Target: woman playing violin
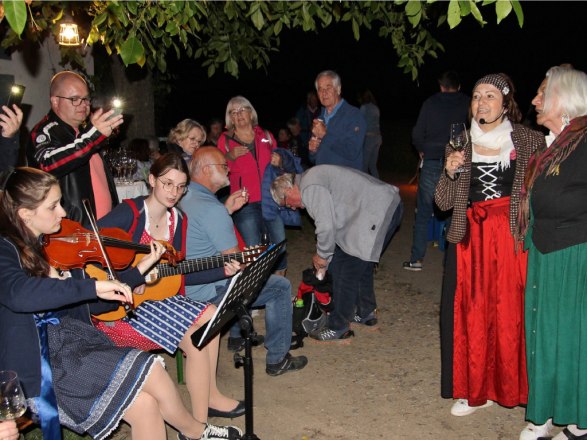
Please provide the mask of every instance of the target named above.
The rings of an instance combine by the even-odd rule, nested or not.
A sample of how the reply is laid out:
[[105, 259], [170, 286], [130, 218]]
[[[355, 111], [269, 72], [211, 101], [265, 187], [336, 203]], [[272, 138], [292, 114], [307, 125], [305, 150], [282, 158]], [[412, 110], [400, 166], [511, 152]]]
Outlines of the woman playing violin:
[[[193, 416], [199, 420], [206, 420], [208, 416], [235, 417], [245, 414], [244, 403], [225, 396], [217, 388], [216, 377], [219, 342], [218, 335], [201, 350], [195, 348], [191, 340], [193, 332], [212, 317], [216, 307], [205, 303], [196, 302], [182, 295], [177, 295], [158, 301], [145, 301], [135, 309], [135, 317], [107, 323], [100, 322], [95, 325], [103, 331], [119, 346], [130, 346], [147, 350], [164, 349], [172, 355], [179, 347], [186, 356], [186, 383], [191, 396]], [[134, 241], [145, 244], [158, 240], [172, 243], [175, 249], [183, 251], [185, 256], [187, 217], [176, 206], [187, 189], [189, 172], [185, 163], [177, 154], [169, 153], [156, 160], [150, 169], [149, 182], [151, 190], [150, 196], [126, 200], [98, 222], [101, 227], [118, 227], [130, 232]], [[239, 269], [239, 262], [231, 262], [224, 267], [185, 275], [185, 284], [196, 284], [209, 283], [235, 274]], [[172, 329], [167, 322], [173, 322]]]
[[[0, 197], [0, 368], [18, 371], [30, 408], [39, 417], [45, 438], [60, 439], [60, 423], [80, 433], [85, 432], [98, 439], [106, 438], [122, 419], [131, 425], [133, 439], [166, 439], [165, 421], [181, 432], [179, 438], [208, 439], [238, 439], [240, 431], [234, 427], [221, 428], [199, 422], [184, 408], [175, 385], [165, 371], [161, 357], [134, 349], [116, 347], [90, 324], [90, 313], [100, 313], [118, 306], [118, 302], [132, 302], [130, 286], [118, 281], [96, 281], [85, 277], [84, 271], [59, 272], [50, 266], [40, 250], [39, 235], [57, 232], [65, 212], [61, 205], [61, 191], [57, 180], [51, 175], [32, 168], [17, 168], [7, 179]], [[163, 246], [153, 243], [150, 254], [125, 275], [124, 281], [128, 282], [153, 264], [163, 254]]]

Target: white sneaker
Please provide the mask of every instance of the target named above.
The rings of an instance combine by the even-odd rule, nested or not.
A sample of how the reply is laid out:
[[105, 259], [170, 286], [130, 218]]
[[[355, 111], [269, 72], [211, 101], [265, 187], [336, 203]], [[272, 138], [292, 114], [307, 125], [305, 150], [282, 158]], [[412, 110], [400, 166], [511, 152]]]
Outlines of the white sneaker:
[[454, 416], [465, 416], [469, 415], [473, 413], [479, 409], [488, 407], [493, 405], [493, 401], [489, 400], [483, 405], [473, 407], [468, 405], [467, 399], [458, 399], [453, 405], [451, 409], [451, 414]]
[[530, 423], [522, 430], [520, 435], [519, 440], [536, 440], [541, 437], [548, 437], [551, 430], [553, 426], [551, 421], [553, 420], [549, 419], [546, 423], [542, 425], [537, 425]]

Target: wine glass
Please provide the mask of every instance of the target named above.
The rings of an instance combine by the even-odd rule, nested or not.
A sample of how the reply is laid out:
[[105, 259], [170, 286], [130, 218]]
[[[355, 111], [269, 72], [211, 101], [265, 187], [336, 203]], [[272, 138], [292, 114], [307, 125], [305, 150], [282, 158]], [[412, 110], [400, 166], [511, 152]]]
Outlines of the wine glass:
[[4, 421], [9, 420], [15, 420], [24, 414], [27, 408], [27, 403], [16, 372], [8, 370], [0, 371], [0, 420]]
[[[451, 126], [450, 141], [449, 141], [451, 148], [455, 151], [464, 151], [465, 146], [468, 142], [468, 134], [465, 123], [452, 123]], [[465, 168], [461, 166], [454, 171], [460, 173], [464, 172]]]

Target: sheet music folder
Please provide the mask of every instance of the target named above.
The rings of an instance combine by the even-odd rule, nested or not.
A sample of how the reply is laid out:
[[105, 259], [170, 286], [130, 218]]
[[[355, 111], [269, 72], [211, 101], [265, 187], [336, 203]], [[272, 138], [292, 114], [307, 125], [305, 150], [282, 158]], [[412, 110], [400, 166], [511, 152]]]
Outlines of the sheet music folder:
[[281, 243], [271, 245], [255, 262], [249, 264], [245, 269], [234, 276], [231, 280], [227, 291], [219, 305], [214, 315], [207, 324], [196, 331], [191, 336], [192, 342], [197, 348], [201, 348], [235, 316], [237, 315], [236, 310], [241, 304], [246, 308], [256, 299], [257, 294], [270, 276], [274, 264], [286, 242], [284, 239]]

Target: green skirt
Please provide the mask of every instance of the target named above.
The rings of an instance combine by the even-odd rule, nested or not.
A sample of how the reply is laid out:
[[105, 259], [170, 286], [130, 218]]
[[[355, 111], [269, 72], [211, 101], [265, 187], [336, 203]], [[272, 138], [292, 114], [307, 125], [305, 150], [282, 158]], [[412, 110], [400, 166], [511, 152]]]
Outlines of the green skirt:
[[540, 253], [529, 238], [528, 269], [525, 300], [525, 319], [527, 360], [529, 391], [526, 418], [536, 424], [544, 424], [550, 418], [558, 425], [578, 424], [579, 428], [587, 429], [587, 242], [547, 254]]

